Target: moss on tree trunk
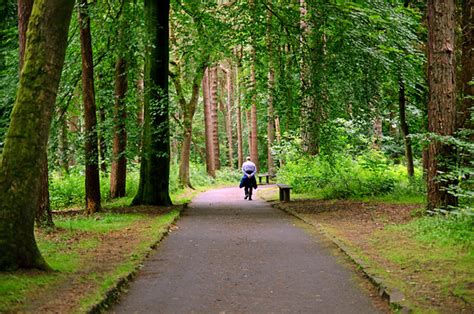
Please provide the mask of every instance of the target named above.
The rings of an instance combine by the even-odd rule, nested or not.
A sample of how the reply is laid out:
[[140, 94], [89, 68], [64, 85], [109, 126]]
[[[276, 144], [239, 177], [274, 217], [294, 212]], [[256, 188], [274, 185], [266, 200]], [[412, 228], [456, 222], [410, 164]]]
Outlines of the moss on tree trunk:
[[42, 159], [45, 152], [51, 123], [53, 109], [55, 101], [66, 49], [68, 28], [74, 1], [70, 0], [36, 0], [34, 4], [32, 14], [30, 18], [25, 57], [15, 104], [11, 117], [11, 121], [0, 162], [0, 270], [8, 270], [20, 268], [30, 268], [49, 269], [37, 247], [34, 235], [34, 221], [40, 185], [40, 168]]
[[145, 0], [145, 17], [147, 33], [150, 44], [147, 48], [145, 67], [145, 115], [139, 189], [132, 203], [136, 205], [159, 205], [168, 206], [172, 204], [169, 194], [170, 148], [169, 133], [169, 101], [168, 96], [169, 42], [169, 0], [159, 1]]

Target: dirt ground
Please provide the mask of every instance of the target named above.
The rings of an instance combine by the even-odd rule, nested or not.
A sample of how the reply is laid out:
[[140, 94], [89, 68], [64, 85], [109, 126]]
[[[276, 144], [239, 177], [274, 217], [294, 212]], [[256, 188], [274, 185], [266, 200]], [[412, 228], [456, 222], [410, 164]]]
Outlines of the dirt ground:
[[[386, 276], [385, 280], [399, 287], [405, 294], [413, 307], [423, 311], [446, 313], [474, 313], [474, 305], [450, 293], [443, 292], [435, 279], [437, 272], [449, 271], [449, 265], [410, 265], [402, 267], [386, 258], [380, 248], [384, 246], [384, 243], [377, 243], [375, 235], [388, 226], [394, 224], [403, 224], [414, 218], [412, 214], [422, 205], [408, 205], [376, 203], [342, 200], [297, 200], [289, 203], [275, 202], [275, 206], [296, 213], [312, 224], [331, 234], [354, 250], [364, 260], [368, 261], [370, 266], [380, 269]], [[398, 234], [387, 240], [387, 246], [394, 245], [409, 247], [414, 243], [407, 235]], [[473, 285], [467, 289], [474, 289]]]

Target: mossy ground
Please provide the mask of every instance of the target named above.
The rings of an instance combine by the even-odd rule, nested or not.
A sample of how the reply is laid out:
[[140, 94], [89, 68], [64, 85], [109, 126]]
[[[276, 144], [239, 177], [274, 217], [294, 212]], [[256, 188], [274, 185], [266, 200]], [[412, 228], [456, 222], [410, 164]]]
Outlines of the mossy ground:
[[[474, 227], [472, 218], [459, 218], [421, 217], [421, 204], [398, 204], [383, 202], [344, 200], [345, 201], [329, 200], [301, 199], [294, 197], [291, 203], [278, 203], [279, 207], [283, 206], [285, 210], [292, 211], [336, 238], [348, 247], [352, 255], [363, 261], [370, 268], [370, 272], [391, 286], [403, 292], [406, 297], [406, 304], [416, 312], [423, 313], [474, 313], [474, 246]], [[258, 195], [270, 201], [277, 199], [277, 188], [260, 189]]]

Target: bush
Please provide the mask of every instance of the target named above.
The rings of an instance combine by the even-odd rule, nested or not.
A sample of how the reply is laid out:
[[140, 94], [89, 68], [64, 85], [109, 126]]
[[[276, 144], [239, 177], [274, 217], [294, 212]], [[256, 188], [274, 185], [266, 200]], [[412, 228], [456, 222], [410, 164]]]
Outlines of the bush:
[[278, 174], [278, 180], [292, 185], [296, 193], [312, 193], [326, 199], [340, 199], [381, 196], [391, 194], [405, 197], [423, 194], [424, 188], [420, 170], [416, 174], [414, 179], [408, 180], [404, 166], [394, 165], [379, 151], [368, 151], [354, 159], [349, 156], [341, 154], [330, 156], [303, 157], [287, 161]]

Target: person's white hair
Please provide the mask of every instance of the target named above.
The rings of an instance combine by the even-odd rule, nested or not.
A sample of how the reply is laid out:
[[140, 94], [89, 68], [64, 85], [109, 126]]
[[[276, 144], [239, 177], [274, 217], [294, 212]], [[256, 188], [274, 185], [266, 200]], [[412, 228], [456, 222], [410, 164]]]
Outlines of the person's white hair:
[[250, 155], [249, 157], [248, 155], [246, 158], [247, 161], [250, 161], [251, 159]]

